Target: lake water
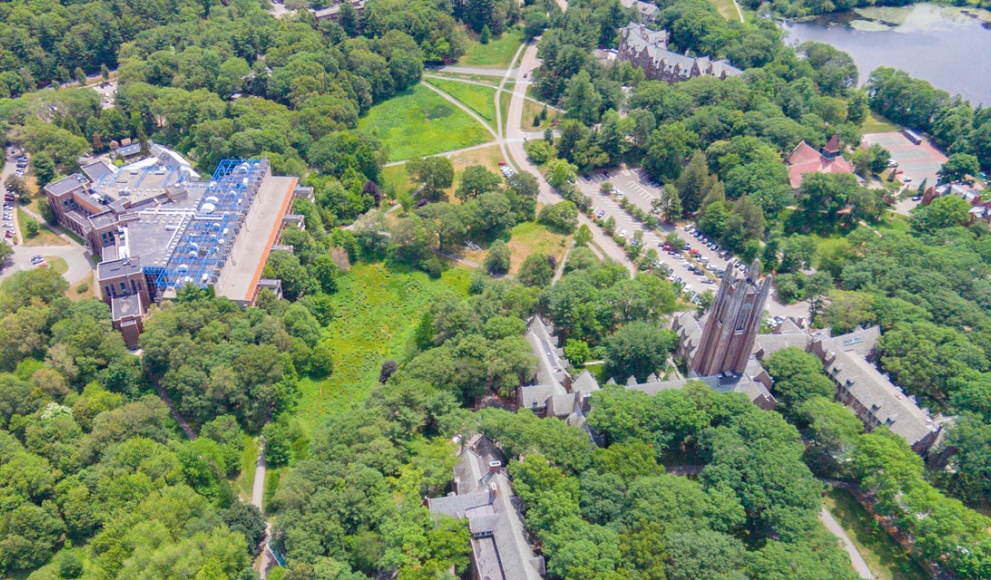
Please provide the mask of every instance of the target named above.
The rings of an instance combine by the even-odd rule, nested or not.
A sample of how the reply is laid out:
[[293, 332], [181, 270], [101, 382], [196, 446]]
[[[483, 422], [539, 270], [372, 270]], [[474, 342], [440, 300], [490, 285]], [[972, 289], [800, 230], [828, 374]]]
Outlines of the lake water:
[[958, 93], [975, 104], [991, 105], [991, 30], [978, 19], [961, 13], [959, 9], [945, 8], [929, 4], [919, 4], [909, 7], [883, 10], [883, 22], [895, 24], [890, 26], [862, 19], [854, 13], [838, 15], [803, 23], [786, 22], [781, 25], [787, 33], [786, 42], [792, 44], [811, 40], [830, 44], [852, 56], [858, 67], [861, 85], [865, 82], [872, 70], [884, 66], [905, 70], [914, 77], [924, 79], [953, 95]]

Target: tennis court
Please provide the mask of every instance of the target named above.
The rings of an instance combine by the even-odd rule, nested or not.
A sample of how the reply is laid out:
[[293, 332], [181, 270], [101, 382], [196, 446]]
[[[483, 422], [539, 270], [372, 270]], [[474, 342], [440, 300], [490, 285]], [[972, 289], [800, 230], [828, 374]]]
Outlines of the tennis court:
[[919, 145], [915, 145], [902, 134], [896, 132], [865, 134], [864, 139], [870, 145], [879, 144], [890, 152], [893, 160], [899, 162], [899, 169], [903, 171], [899, 178], [903, 179], [910, 177], [913, 183], [919, 183], [926, 178], [930, 184], [935, 184], [938, 171], [947, 158], [926, 140]]

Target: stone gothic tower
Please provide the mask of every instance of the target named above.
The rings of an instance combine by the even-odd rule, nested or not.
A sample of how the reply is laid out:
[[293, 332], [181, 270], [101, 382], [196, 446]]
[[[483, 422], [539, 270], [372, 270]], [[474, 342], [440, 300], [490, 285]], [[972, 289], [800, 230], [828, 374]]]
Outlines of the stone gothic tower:
[[771, 276], [760, 280], [760, 263], [756, 259], [742, 277], [738, 277], [736, 270], [732, 268], [727, 269], [704, 327], [699, 346], [689, 366], [689, 370], [699, 376], [710, 376], [725, 372], [741, 373], [745, 370], [757, 336], [771, 285]]

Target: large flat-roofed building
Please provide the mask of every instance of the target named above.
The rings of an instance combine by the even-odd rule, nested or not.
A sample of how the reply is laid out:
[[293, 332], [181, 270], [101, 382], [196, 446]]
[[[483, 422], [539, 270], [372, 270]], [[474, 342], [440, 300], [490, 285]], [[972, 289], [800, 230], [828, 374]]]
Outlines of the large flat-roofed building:
[[142, 316], [152, 302], [171, 297], [188, 283], [201, 288], [212, 287], [217, 294], [245, 306], [253, 303], [261, 287], [280, 289], [279, 283], [260, 279], [270, 252], [277, 245], [286, 223], [303, 224], [290, 212], [295, 195], [308, 195], [308, 188], [299, 188], [297, 178], [274, 176], [267, 160], [222, 160], [210, 180], [202, 180], [180, 154], [152, 144], [150, 157], [119, 168], [100, 161], [84, 166], [80, 172], [48, 185], [45, 189], [52, 208], [59, 222], [85, 239], [91, 251], [102, 258], [96, 273], [102, 297], [112, 308], [115, 326], [123, 332], [130, 346], [136, 346]]

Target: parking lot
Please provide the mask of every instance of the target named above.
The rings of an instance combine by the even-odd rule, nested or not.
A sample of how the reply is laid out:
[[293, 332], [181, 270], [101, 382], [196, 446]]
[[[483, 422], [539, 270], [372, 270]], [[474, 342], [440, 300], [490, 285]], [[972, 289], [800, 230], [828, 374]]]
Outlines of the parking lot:
[[[698, 255], [694, 257], [687, 253], [667, 252], [662, 249], [665, 233], [676, 230], [674, 225], [662, 224], [663, 234], [659, 234], [645, 227], [621, 207], [619, 200], [621, 195], [645, 211], [652, 211], [652, 201], [661, 197], [661, 187], [651, 182], [650, 178], [640, 169], [612, 168], [580, 175], [576, 183], [583, 193], [593, 200], [594, 215], [602, 214], [602, 219], [614, 218], [616, 222], [616, 232], [621, 235], [624, 231], [629, 240], [637, 230], [644, 230], [644, 250], [652, 248], [658, 251], [660, 261], [669, 267], [675, 280], [681, 281], [689, 291], [701, 293], [708, 289], [716, 290], [719, 278], [714, 272], [705, 269], [706, 265], [711, 265], [714, 270], [725, 269], [728, 263], [726, 259], [720, 258], [715, 251], [705, 246], [689, 232], [679, 228], [678, 233]], [[601, 192], [601, 184], [609, 182], [619, 194], [605, 194]]]
[[[701, 238], [695, 236], [694, 227], [684, 223], [680, 225], [661, 224], [661, 235], [647, 228], [630, 215], [619, 203], [619, 196], [612, 194], [603, 194], [600, 189], [602, 183], [608, 182], [625, 197], [645, 211], [652, 211], [651, 201], [661, 197], [661, 187], [652, 183], [646, 173], [639, 169], [609, 168], [579, 175], [576, 186], [593, 201], [593, 216], [603, 212], [602, 220], [611, 216], [616, 220], [616, 233], [626, 231], [628, 239], [639, 229], [644, 231], [644, 247], [656, 249], [660, 260], [671, 270], [673, 278], [678, 279], [692, 292], [701, 293], [708, 289], [717, 290], [720, 277], [710, 270], [700, 273], [709, 264], [716, 270], [725, 270], [729, 267], [737, 267], [737, 272], [742, 272], [743, 267], [729, 266], [733, 256], [722, 257], [718, 255], [723, 249], [713, 250]], [[772, 290], [772, 299], [768, 304], [768, 310], [772, 316], [807, 317], [809, 307], [804, 303], [785, 305], [774, 300]], [[695, 257], [687, 253], [670, 253], [663, 250], [664, 237], [673, 230], [698, 253]], [[711, 284], [702, 282], [709, 279]]]

